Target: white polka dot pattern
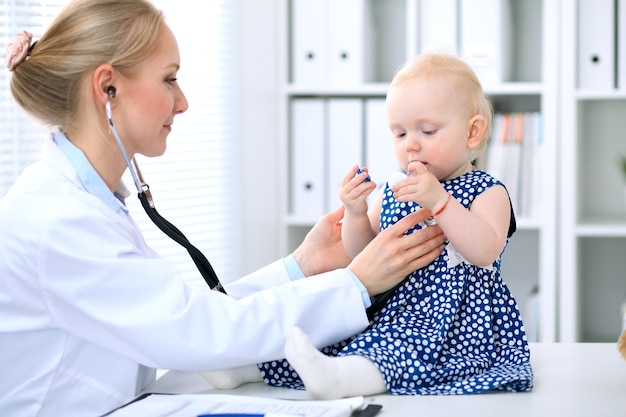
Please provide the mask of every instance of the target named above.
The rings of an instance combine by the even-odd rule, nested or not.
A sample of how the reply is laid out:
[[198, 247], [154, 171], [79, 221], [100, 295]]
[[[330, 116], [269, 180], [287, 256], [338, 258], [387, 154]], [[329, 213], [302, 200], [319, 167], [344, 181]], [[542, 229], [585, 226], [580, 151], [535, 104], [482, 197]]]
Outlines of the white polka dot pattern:
[[[408, 395], [443, 394], [468, 394], [492, 390], [527, 391], [531, 389], [533, 376], [528, 345], [517, 303], [500, 276], [500, 258], [488, 269], [464, 263], [448, 269], [446, 249], [438, 259], [426, 267], [411, 274], [387, 303], [373, 318], [368, 328], [357, 336], [321, 350], [327, 355], [338, 356], [357, 354], [370, 358], [380, 370], [390, 393]], [[470, 206], [474, 198], [490, 187], [500, 183], [484, 171], [476, 170], [444, 183], [446, 190], [466, 207]], [[301, 389], [303, 385], [297, 374], [286, 360], [258, 364], [266, 384]], [[392, 191], [386, 186], [381, 213], [381, 229], [386, 228], [420, 207], [415, 203], [404, 203], [394, 200]], [[417, 224], [409, 233], [422, 227]]]

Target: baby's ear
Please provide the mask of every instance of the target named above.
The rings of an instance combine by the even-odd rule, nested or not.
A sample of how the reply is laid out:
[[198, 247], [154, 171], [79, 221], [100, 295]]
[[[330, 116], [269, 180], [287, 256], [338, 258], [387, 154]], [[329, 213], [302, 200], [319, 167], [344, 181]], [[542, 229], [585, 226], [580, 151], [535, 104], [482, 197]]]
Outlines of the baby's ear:
[[468, 148], [473, 149], [479, 146], [482, 142], [486, 132], [487, 128], [487, 122], [483, 116], [479, 115], [475, 115], [469, 120], [468, 125]]

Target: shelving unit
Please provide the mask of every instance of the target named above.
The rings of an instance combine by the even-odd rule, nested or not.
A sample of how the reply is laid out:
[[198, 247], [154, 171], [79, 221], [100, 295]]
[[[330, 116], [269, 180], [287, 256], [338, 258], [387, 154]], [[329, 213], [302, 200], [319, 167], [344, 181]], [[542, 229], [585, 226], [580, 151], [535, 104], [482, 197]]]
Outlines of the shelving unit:
[[[561, 134], [562, 138], [560, 172], [561, 184], [559, 197], [561, 202], [560, 231], [560, 340], [566, 342], [576, 341], [593, 342], [615, 342], [621, 331], [620, 309], [626, 295], [626, 217], [625, 184], [616, 161], [618, 155], [626, 153], [626, 98], [626, 89], [579, 89], [577, 63], [579, 51], [579, 20], [577, 2], [562, 2], [562, 32], [563, 46], [560, 58], [564, 69], [561, 80], [562, 112]], [[619, 24], [625, 27], [626, 21]]]
[[[544, 145], [542, 157], [545, 163], [541, 188], [541, 200], [537, 210], [540, 215], [533, 218], [518, 218], [518, 229], [504, 255], [503, 262], [503, 275], [517, 299], [523, 316], [531, 316], [529, 304], [533, 287], [539, 287], [538, 308], [538, 341], [553, 342], [557, 337], [557, 191], [558, 97], [560, 14], [560, 2], [551, 0], [511, 0], [514, 33], [512, 46], [512, 78], [510, 82], [491, 84], [483, 83], [484, 91], [492, 98], [496, 112], [542, 112]], [[420, 0], [363, 0], [372, 12], [375, 36], [370, 46], [374, 53], [372, 73], [372, 81], [353, 85], [304, 85], [293, 82], [292, 60], [290, 56], [292, 45], [291, 0], [280, 0], [279, 7], [281, 15], [279, 58], [281, 93], [279, 101], [280, 157], [280, 189], [286, 191], [280, 196], [283, 222], [281, 233], [281, 252], [286, 253], [297, 247], [318, 217], [293, 214], [293, 166], [291, 154], [293, 147], [291, 108], [295, 100], [314, 98], [322, 100], [346, 98], [360, 98], [364, 100], [384, 100], [388, 85], [396, 69], [407, 60], [420, 52], [416, 24], [419, 20]], [[356, 155], [354, 163], [358, 163], [360, 155]]]

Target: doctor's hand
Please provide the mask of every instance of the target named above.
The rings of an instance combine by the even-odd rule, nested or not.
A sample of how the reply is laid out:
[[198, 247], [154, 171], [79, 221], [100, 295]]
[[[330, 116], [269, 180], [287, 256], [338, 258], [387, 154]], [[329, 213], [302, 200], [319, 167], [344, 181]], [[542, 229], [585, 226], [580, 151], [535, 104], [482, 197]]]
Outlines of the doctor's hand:
[[439, 226], [431, 226], [417, 230], [408, 235], [403, 234], [416, 224], [426, 219], [432, 213], [427, 209], [421, 209], [407, 216], [388, 228], [380, 232], [354, 259], [348, 267], [361, 281], [371, 296], [382, 293], [392, 288], [404, 279], [410, 273], [427, 265], [436, 259], [441, 253], [444, 247], [445, 238]]
[[341, 221], [344, 215], [344, 207], [343, 205], [334, 211], [321, 217], [314, 227], [309, 231], [301, 245], [293, 252], [294, 257], [300, 266], [305, 276], [309, 276], [318, 274], [341, 268], [345, 268], [351, 260], [348, 256], [344, 248], [341, 237]]

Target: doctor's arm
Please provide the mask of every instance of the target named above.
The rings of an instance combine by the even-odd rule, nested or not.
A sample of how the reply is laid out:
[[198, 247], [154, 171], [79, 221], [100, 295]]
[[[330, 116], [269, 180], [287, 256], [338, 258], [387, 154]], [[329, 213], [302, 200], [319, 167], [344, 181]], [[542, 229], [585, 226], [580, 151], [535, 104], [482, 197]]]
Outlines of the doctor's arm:
[[[309, 232], [302, 243], [290, 257], [277, 261], [226, 286], [228, 294], [237, 299], [265, 289], [285, 283], [297, 278], [293, 275], [294, 266], [304, 277], [312, 276], [346, 267], [356, 275], [371, 297], [393, 287], [414, 270], [424, 267], [437, 258], [443, 249], [444, 237], [439, 227], [424, 228], [404, 237], [404, 232], [430, 215], [429, 210], [420, 210], [407, 216], [396, 224], [378, 234], [374, 240], [352, 261], [345, 251], [341, 238], [341, 222], [344, 210], [342, 206], [336, 210], [323, 216]], [[289, 274], [285, 264], [290, 264]]]
[[299, 248], [294, 251], [294, 258], [300, 266], [305, 276], [315, 275], [335, 269], [346, 267], [356, 275], [371, 296], [382, 293], [392, 288], [410, 273], [427, 265], [433, 261], [441, 254], [445, 239], [440, 227], [423, 228], [408, 235], [403, 234], [416, 224], [426, 219], [431, 213], [427, 210], [419, 210], [407, 216], [392, 226], [378, 234], [351, 262], [343, 247], [341, 239], [341, 225], [340, 221], [343, 216], [343, 207], [334, 212], [323, 216], [309, 233]]
[[256, 292], [305, 277], [344, 268], [352, 261], [345, 252], [341, 238], [341, 222], [345, 208], [341, 205], [338, 209], [321, 217], [315, 225], [309, 232], [299, 247], [290, 255], [244, 277], [226, 285], [226, 291], [232, 297], [238, 299]]

